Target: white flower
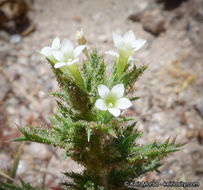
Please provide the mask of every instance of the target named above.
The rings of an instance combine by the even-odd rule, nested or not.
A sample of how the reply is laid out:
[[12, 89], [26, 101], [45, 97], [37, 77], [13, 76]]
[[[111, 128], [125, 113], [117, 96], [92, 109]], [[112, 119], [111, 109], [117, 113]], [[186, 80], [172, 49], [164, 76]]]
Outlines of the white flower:
[[[113, 32], [113, 41], [116, 48], [118, 48], [120, 55], [122, 52], [122, 57], [124, 53], [125, 54], [126, 54], [125, 56], [129, 58], [128, 61], [133, 60], [135, 59], [130, 56], [134, 51], [135, 51], [139, 50], [146, 42], [146, 40], [142, 39], [136, 39], [136, 38], [132, 30], [130, 30], [122, 37], [120, 34]], [[118, 58], [119, 58], [119, 54], [117, 52], [111, 51], [106, 51], [105, 53], [110, 55], [115, 56]]]
[[99, 85], [98, 88], [98, 92], [101, 98], [96, 101], [95, 106], [97, 108], [104, 111], [108, 110], [110, 113], [116, 117], [120, 115], [121, 113], [120, 109], [125, 109], [129, 108], [132, 104], [130, 100], [124, 97], [123, 98], [124, 92], [124, 85], [122, 84], [116, 84], [111, 90], [111, 91], [104, 85]]
[[117, 33], [114, 32], [113, 35], [113, 40], [115, 47], [119, 48], [118, 49], [118, 52], [108, 51], [106, 53], [111, 55], [116, 56], [118, 64], [117, 65], [117, 75], [119, 78], [122, 74], [126, 66], [128, 61], [130, 61], [134, 60], [131, 56], [133, 52], [138, 50], [145, 44], [146, 40], [142, 39], [136, 39], [136, 38], [132, 30], [129, 30], [123, 37]]
[[[119, 59], [119, 54], [117, 52], [111, 51], [105, 51], [105, 54], [111, 55], [117, 57], [115, 58]], [[128, 61], [138, 61], [138, 59], [136, 59], [131, 56], [128, 58]]]
[[142, 39], [136, 39], [136, 38], [132, 30], [130, 30], [122, 37], [120, 34], [113, 32], [113, 41], [116, 48], [118, 48], [119, 51], [130, 51], [130, 54], [133, 53], [133, 52], [138, 50], [145, 44], [146, 40]]
[[82, 51], [83, 51], [86, 46], [85, 45], [81, 45], [73, 49], [73, 47], [72, 43], [68, 40], [67, 39], [62, 42], [60, 50], [53, 50], [52, 53], [55, 59], [59, 61], [54, 65], [55, 68], [59, 68], [64, 66], [66, 65], [70, 66], [78, 61], [79, 59], [78, 57]]
[[55, 50], [59, 50], [61, 47], [60, 39], [57, 37], [53, 40], [51, 47], [45, 46], [47, 47], [41, 48], [43, 49], [39, 52], [46, 57], [51, 57], [52, 55], [52, 51]]

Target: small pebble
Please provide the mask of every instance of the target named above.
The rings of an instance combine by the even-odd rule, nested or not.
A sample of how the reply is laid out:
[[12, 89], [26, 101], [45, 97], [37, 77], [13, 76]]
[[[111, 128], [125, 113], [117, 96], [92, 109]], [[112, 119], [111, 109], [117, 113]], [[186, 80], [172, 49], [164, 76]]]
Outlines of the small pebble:
[[22, 37], [20, 35], [16, 34], [12, 35], [11, 34], [10, 42], [14, 44], [15, 44], [19, 43], [22, 39]]

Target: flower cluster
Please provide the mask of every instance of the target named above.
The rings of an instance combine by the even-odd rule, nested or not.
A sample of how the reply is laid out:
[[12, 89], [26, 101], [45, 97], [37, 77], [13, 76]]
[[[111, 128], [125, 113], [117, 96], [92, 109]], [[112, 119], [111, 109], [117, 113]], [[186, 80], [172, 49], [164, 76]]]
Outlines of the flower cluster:
[[[64, 72], [70, 74], [78, 85], [84, 90], [85, 90], [84, 80], [83, 79], [78, 68], [77, 63], [79, 60], [79, 56], [83, 51], [85, 55], [87, 55], [86, 51], [86, 40], [82, 32], [78, 32], [76, 36], [79, 46], [74, 49], [72, 44], [69, 40], [65, 39], [61, 43], [59, 38], [57, 36], [53, 41], [51, 47], [45, 47], [39, 52], [43, 55], [49, 60], [51, 60], [54, 65], [54, 69], [60, 69]], [[95, 105], [96, 108], [103, 111], [109, 111], [112, 115], [116, 117], [121, 114], [121, 110], [129, 108], [132, 104], [129, 99], [123, 97], [124, 93], [124, 84], [119, 84], [115, 85], [110, 91], [108, 87], [102, 84], [98, 86], [98, 93], [101, 99], [96, 100]], [[132, 30], [129, 30], [123, 37], [117, 33], [113, 33], [113, 41], [116, 48], [118, 48], [118, 52], [107, 51], [106, 53], [116, 56], [118, 61], [117, 66], [117, 74], [119, 78], [122, 74], [128, 61], [133, 60], [132, 56], [131, 58], [132, 53], [138, 50], [145, 44], [146, 40], [140, 39], [136, 39], [134, 34]]]

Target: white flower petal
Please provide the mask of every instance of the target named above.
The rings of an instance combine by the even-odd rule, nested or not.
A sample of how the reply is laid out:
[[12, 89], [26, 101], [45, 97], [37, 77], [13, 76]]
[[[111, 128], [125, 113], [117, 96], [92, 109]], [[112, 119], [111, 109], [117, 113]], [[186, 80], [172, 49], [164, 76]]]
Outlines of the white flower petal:
[[95, 104], [95, 107], [101, 110], [106, 111], [107, 109], [107, 107], [104, 100], [102, 99], [98, 99]]
[[111, 51], [106, 51], [103, 53], [117, 57], [119, 57], [119, 54], [117, 52]]
[[98, 88], [98, 92], [101, 98], [105, 98], [107, 94], [108, 95], [110, 92], [110, 90], [108, 89], [109, 88], [104, 85], [99, 85]]
[[143, 39], [139, 39], [135, 41], [134, 40], [133, 45], [134, 51], [136, 51], [140, 49], [146, 42], [147, 41]]
[[52, 53], [55, 59], [61, 62], [62, 62], [66, 61], [64, 60], [65, 58], [62, 52], [58, 50], [52, 50]]
[[71, 40], [66, 39], [65, 38], [62, 42], [61, 46], [64, 47], [65, 46], [69, 48], [69, 49], [73, 49], [73, 46], [71, 42], [69, 41]]
[[116, 107], [120, 109], [126, 109], [130, 107], [131, 105], [132, 107], [132, 105], [131, 101], [127, 98], [120, 98], [116, 103]]
[[129, 61], [138, 61], [140, 60], [133, 58], [131, 55], [128, 60]]
[[134, 33], [132, 30], [130, 30], [124, 35], [123, 39], [125, 42], [126, 43], [131, 43], [136, 40]]
[[115, 94], [117, 98], [121, 98], [124, 94], [124, 85], [122, 84], [118, 84], [116, 85], [112, 88], [111, 93]]
[[59, 62], [55, 64], [54, 67], [54, 68], [58, 68], [62, 67], [66, 65], [67, 64], [63, 62]]
[[74, 59], [73, 61], [66, 63], [70, 66], [79, 61], [79, 58]]
[[113, 115], [116, 117], [118, 117], [120, 114], [121, 113], [119, 109], [115, 108], [108, 108], [108, 111]]
[[113, 40], [115, 47], [119, 48], [123, 41], [122, 37], [120, 37], [122, 36], [117, 33], [113, 32]]
[[86, 45], [81, 45], [77, 47], [76, 47], [73, 52], [74, 57], [77, 58], [84, 49], [85, 49]]
[[60, 40], [57, 36], [53, 41], [51, 47], [53, 49], [59, 49], [61, 47], [60, 42]]
[[51, 50], [51, 48], [49, 47], [44, 47], [40, 52], [43, 56], [48, 57], [50, 57], [52, 55]]
[[65, 40], [64, 39], [63, 44], [61, 48], [62, 53], [67, 57], [72, 57], [73, 55], [73, 46], [69, 40]]

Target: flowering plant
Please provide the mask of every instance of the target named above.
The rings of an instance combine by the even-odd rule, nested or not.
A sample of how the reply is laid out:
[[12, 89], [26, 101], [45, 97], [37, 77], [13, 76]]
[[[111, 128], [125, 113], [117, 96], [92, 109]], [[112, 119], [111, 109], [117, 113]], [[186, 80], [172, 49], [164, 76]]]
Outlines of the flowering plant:
[[[106, 75], [106, 65], [101, 57], [95, 49], [88, 51], [85, 38], [82, 32], [77, 33], [77, 39], [79, 46], [74, 49], [73, 46], [69, 40], [64, 40], [61, 44], [59, 38], [55, 38], [50, 48], [46, 47], [41, 50], [41, 54], [45, 56], [52, 68], [61, 89], [61, 91], [52, 93], [57, 99], [58, 109], [58, 113], [49, 118], [52, 125], [50, 128], [35, 128], [31, 126], [28, 128], [18, 127], [23, 135], [13, 141], [29, 141], [47, 144], [59, 147], [65, 149], [65, 159], [68, 155], [75, 161], [84, 166], [83, 173], [65, 172], [66, 176], [72, 178], [73, 183], [64, 182], [63, 184], [65, 189], [90, 190], [114, 190], [125, 189], [124, 184], [125, 181], [133, 180], [146, 173], [154, 170], [158, 171], [162, 159], [170, 153], [179, 150], [180, 144], [175, 144], [175, 139], [170, 142], [168, 138], [164, 143], [158, 144], [155, 141], [150, 144], [139, 145], [135, 142], [143, 133], [136, 128], [136, 121], [131, 117], [124, 116], [121, 111], [129, 108], [138, 97], [133, 97], [129, 94], [138, 77], [146, 70], [147, 66], [138, 67], [132, 63], [132, 54], [143, 46], [146, 41], [141, 39], [136, 40], [133, 32], [129, 31], [123, 37], [113, 32], [113, 40], [115, 45], [118, 49], [118, 53], [110, 53], [116, 56], [110, 76]], [[78, 64], [79, 60], [79, 55], [83, 52], [86, 57], [82, 65], [81, 69]]]

